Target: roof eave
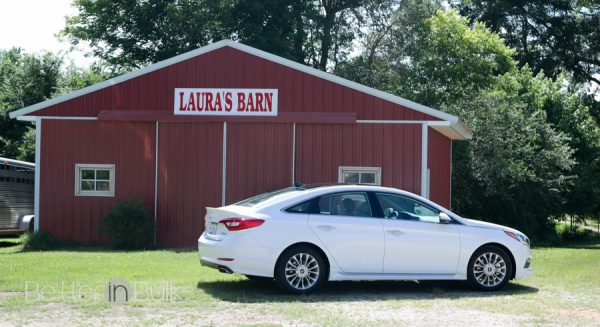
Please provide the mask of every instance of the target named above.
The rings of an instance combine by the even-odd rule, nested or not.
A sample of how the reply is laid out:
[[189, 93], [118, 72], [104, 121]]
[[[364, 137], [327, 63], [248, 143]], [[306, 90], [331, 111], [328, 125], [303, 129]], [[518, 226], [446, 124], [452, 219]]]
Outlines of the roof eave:
[[468, 140], [472, 138], [471, 130], [461, 121], [463, 120], [459, 120], [455, 122], [441, 121], [432, 121], [428, 122], [428, 126], [439, 132], [449, 138], [453, 140]]

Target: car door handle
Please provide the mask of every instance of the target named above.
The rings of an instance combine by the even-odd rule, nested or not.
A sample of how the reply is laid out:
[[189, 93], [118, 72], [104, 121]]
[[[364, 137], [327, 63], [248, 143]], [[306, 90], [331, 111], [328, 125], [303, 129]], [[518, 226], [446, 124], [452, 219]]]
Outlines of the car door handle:
[[395, 229], [397, 230], [387, 230], [387, 233], [392, 235], [395, 236], [400, 236], [405, 234], [405, 232]]
[[318, 225], [317, 228], [321, 230], [329, 232], [330, 231], [335, 229], [335, 227], [330, 225]]

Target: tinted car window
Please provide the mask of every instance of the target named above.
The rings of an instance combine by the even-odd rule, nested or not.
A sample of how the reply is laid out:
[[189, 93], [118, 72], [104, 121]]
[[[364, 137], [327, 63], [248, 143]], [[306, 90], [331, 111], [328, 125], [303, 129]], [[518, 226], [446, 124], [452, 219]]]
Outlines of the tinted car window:
[[299, 193], [304, 191], [298, 188], [290, 187], [291, 188], [286, 188], [274, 191], [261, 194], [241, 201], [235, 204], [242, 206], [252, 207], [267, 201], [275, 198], [279, 196], [288, 195], [292, 193]]
[[309, 213], [310, 208], [312, 199], [293, 206], [285, 210], [286, 212], [293, 213]]
[[439, 223], [439, 216], [438, 218], [439, 211], [415, 199], [398, 195], [381, 193], [377, 193], [376, 196], [381, 206], [381, 209], [385, 218], [390, 219], [396, 219], [418, 221], [434, 223]]
[[372, 217], [372, 213], [366, 193], [354, 192], [350, 192], [348, 193], [339, 193], [323, 196], [319, 200], [318, 205], [320, 214], [327, 215], [352, 216], [363, 217]]

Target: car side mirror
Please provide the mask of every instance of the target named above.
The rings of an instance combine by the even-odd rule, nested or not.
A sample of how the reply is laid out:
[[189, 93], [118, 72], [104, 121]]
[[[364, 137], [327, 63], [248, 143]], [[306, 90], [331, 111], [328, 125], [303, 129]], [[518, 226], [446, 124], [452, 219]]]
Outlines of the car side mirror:
[[452, 219], [445, 213], [444, 212], [440, 212], [438, 216], [439, 218], [439, 223], [442, 224], [448, 224], [452, 223]]

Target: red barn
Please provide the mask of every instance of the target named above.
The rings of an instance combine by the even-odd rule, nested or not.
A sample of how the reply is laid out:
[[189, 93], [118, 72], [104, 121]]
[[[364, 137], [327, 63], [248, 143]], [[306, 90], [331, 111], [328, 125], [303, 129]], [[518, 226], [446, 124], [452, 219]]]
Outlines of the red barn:
[[470, 138], [470, 132], [457, 117], [232, 41], [224, 40], [129, 73], [11, 113], [11, 117], [36, 123], [36, 161], [35, 228], [58, 237], [89, 243], [104, 242], [106, 237], [99, 231], [100, 217], [117, 202], [137, 197], [146, 204], [157, 228], [157, 245], [161, 247], [193, 247], [202, 231], [205, 207], [225, 205], [259, 193], [292, 185], [295, 180], [304, 183], [332, 183], [343, 182], [377, 184], [404, 189], [419, 194], [448, 207], [451, 195], [451, 141]]

